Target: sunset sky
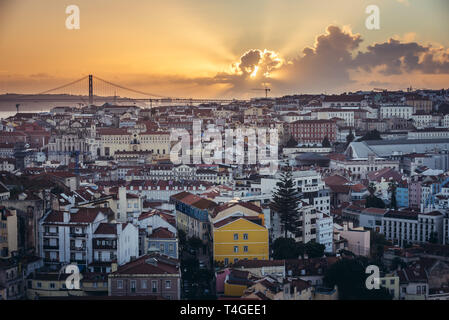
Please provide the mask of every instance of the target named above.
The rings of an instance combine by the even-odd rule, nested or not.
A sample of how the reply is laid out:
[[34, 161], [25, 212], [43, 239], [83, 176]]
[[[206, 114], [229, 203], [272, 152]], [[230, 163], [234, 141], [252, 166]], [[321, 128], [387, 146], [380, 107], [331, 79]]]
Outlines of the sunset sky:
[[[35, 93], [66, 83], [89, 74], [136, 89], [168, 96], [187, 97], [228, 97], [247, 98], [263, 94], [250, 89], [261, 87], [265, 81], [272, 89], [273, 96], [295, 93], [335, 93], [375, 88], [404, 89], [411, 85], [416, 88], [449, 88], [449, 0], [329, 0], [325, 1], [275, 0], [168, 0], [161, 1], [143, 0], [114, 1], [110, 0], [0, 0], [0, 93]], [[80, 30], [69, 30], [65, 28], [66, 7], [73, 4], [80, 6]], [[380, 7], [380, 30], [367, 30], [365, 8], [372, 3]]]

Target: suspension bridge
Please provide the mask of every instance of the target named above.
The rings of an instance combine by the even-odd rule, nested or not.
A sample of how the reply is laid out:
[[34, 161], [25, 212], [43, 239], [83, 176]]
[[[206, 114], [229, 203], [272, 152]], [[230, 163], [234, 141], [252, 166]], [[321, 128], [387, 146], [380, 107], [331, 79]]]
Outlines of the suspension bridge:
[[[33, 94], [5, 95], [0, 101], [19, 103], [32, 102], [58, 102], [77, 103], [81, 105], [92, 105], [97, 101], [116, 103], [139, 102], [150, 103], [150, 106], [165, 103], [189, 104], [216, 103], [230, 103], [238, 100], [236, 99], [204, 99], [192, 98], [170, 97], [138, 90], [131, 88], [105, 80], [93, 75], [88, 75], [79, 79], [45, 91]], [[131, 93], [134, 97], [128, 97]]]

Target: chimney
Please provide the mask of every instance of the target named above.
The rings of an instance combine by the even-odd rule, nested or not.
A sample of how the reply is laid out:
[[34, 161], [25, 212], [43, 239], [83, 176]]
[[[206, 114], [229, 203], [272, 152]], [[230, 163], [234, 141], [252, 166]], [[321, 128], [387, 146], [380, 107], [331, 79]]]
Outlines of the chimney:
[[116, 272], [118, 268], [118, 267], [117, 263], [112, 263], [111, 266], [111, 272]]

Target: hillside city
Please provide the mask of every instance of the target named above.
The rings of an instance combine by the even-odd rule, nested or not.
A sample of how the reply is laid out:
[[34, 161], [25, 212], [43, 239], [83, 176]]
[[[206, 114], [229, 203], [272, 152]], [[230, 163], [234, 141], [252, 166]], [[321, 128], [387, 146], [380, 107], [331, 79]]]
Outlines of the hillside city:
[[[371, 90], [337, 95], [307, 94], [239, 100], [227, 103], [173, 104], [144, 107], [133, 104], [112, 103], [62, 106], [49, 104], [46, 112], [30, 113], [21, 111], [0, 121], [0, 300], [20, 300], [142, 298], [154, 300], [236, 299], [240, 300], [335, 300], [358, 299], [413, 300], [449, 300], [449, 90], [409, 90], [405, 91]], [[174, 132], [189, 146], [197, 144], [200, 154], [178, 147], [176, 162]], [[207, 156], [220, 154], [231, 151], [242, 162], [222, 161]], [[379, 270], [376, 289], [367, 285], [372, 265]], [[239, 145], [226, 138], [228, 131], [246, 134]], [[262, 129], [269, 135], [269, 148], [259, 144], [263, 136], [251, 136]], [[195, 136], [195, 124], [199, 125], [199, 136]]]

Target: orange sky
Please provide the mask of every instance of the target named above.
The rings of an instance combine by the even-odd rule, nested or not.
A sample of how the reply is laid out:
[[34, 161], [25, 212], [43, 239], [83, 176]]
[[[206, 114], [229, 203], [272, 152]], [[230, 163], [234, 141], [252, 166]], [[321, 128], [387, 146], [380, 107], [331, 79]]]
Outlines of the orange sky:
[[[137, 0], [118, 1], [98, 0], [56, 1], [48, 0], [0, 0], [0, 92], [35, 93], [51, 88], [90, 74], [137, 89], [169, 96], [202, 97], [251, 97], [259, 94], [251, 89], [267, 81], [273, 88], [273, 95], [301, 92], [339, 92], [349, 90], [367, 89], [380, 86], [395, 89], [410, 86], [432, 88], [449, 87], [449, 36], [449, 4], [444, 0], [388, 0], [366, 1], [362, 0], [324, 1], [273, 0], [219, 1], [193, 0], [145, 1]], [[376, 4], [380, 7], [381, 29], [373, 31], [365, 29], [365, 7], [370, 4]], [[67, 30], [65, 7], [72, 4], [80, 6], [81, 30]], [[357, 59], [358, 52], [367, 52], [370, 45], [387, 43], [391, 37], [401, 44], [416, 43], [419, 47], [388, 44], [388, 54], [378, 50]], [[247, 76], [239, 67], [245, 54], [258, 49], [249, 67], [253, 76]], [[272, 65], [270, 58], [256, 60], [259, 53], [270, 52], [283, 62]], [[387, 59], [399, 61], [400, 67], [382, 65]], [[304, 60], [306, 47], [312, 48], [311, 55]], [[423, 61], [426, 54], [430, 56], [431, 63]], [[268, 72], [253, 72], [255, 67]], [[420, 60], [416, 63], [412, 61], [413, 55]], [[342, 43], [349, 40], [347, 48]], [[342, 61], [333, 61], [336, 56]], [[330, 25], [339, 29], [328, 29]]]

